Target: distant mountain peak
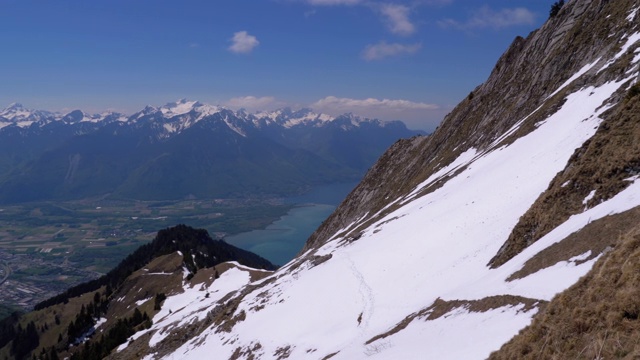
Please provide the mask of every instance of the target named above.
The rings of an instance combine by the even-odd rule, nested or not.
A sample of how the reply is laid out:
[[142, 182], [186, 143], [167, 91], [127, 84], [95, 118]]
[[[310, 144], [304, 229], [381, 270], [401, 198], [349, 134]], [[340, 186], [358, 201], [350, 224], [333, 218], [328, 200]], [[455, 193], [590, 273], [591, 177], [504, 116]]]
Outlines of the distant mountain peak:
[[6, 114], [14, 114], [18, 112], [31, 112], [31, 110], [27, 109], [20, 103], [15, 102], [13, 103], [12, 103], [1, 111], [0, 112], [0, 116], [2, 116]]
[[21, 103], [14, 102], [0, 112], [0, 123], [4, 122], [5, 126], [7, 125], [7, 119], [11, 123], [13, 123], [20, 127], [27, 127], [36, 122], [45, 122], [48, 120], [52, 120], [55, 118], [56, 114], [47, 111], [26, 109]]
[[205, 117], [220, 112], [223, 108], [218, 106], [214, 106], [202, 103], [198, 101], [188, 100], [184, 98], [174, 102], [168, 103], [158, 109], [160, 110], [165, 117], [173, 117], [183, 115], [194, 111], [200, 114], [195, 121], [200, 120]]
[[193, 110], [199, 103], [196, 101], [189, 101], [185, 99], [180, 99], [180, 100], [166, 104], [158, 109], [166, 116], [175, 116], [184, 114], [189, 112]]
[[64, 122], [73, 123], [81, 122], [84, 118], [85, 117], [85, 113], [80, 110], [73, 110], [64, 116], [62, 119]]
[[24, 106], [22, 104], [17, 102], [13, 102], [6, 108], [5, 109], [5, 110], [14, 109], [24, 109]]

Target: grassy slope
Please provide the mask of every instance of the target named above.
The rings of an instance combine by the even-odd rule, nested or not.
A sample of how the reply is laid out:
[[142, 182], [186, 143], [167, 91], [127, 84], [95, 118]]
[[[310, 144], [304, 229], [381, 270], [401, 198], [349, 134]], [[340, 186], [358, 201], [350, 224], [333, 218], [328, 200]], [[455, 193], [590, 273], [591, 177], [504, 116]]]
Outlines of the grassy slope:
[[605, 359], [614, 358], [637, 359], [640, 355], [640, 225], [636, 225], [619, 237], [617, 245], [597, 261], [593, 269], [573, 286], [553, 299], [542, 312], [535, 317], [533, 322], [499, 350], [491, 355], [490, 359]]

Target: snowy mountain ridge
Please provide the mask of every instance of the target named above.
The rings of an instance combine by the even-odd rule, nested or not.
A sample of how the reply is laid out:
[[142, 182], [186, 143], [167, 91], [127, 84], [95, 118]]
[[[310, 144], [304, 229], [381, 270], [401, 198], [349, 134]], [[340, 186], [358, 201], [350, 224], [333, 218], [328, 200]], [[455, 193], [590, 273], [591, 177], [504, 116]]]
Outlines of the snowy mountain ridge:
[[49, 119], [58, 119], [62, 116], [46, 111], [39, 110], [35, 111], [27, 109], [20, 103], [12, 103], [0, 112], [0, 128], [14, 124], [20, 127], [28, 127], [33, 123], [45, 121]]
[[58, 121], [67, 124], [72, 123], [85, 122], [96, 123], [112, 121], [126, 121], [127, 117], [122, 114], [114, 112], [105, 112], [98, 114], [89, 114], [79, 110], [75, 110], [65, 114], [43, 110], [33, 110], [25, 108], [21, 103], [12, 103], [7, 107], [0, 111], [0, 129], [11, 125], [21, 128], [27, 128], [35, 124], [39, 127]]
[[162, 118], [166, 132], [162, 137], [167, 137], [184, 130], [201, 121], [212, 121], [221, 120], [232, 130], [243, 136], [252, 131], [259, 131], [265, 128], [281, 127], [287, 129], [295, 128], [299, 126], [322, 127], [338, 122], [343, 130], [367, 124], [384, 127], [397, 122], [365, 118], [350, 113], [335, 117], [327, 114], [316, 113], [311, 109], [306, 108], [295, 110], [288, 108], [279, 109], [272, 111], [260, 111], [253, 113], [248, 113], [244, 110], [234, 111], [221, 106], [214, 106], [184, 99], [167, 104], [159, 108], [148, 107], [130, 117], [130, 121], [141, 121], [147, 117]]
[[[124, 196], [128, 198], [161, 199], [236, 197], [263, 195], [274, 196], [298, 194], [320, 184], [357, 181], [389, 145], [402, 138], [425, 134], [421, 131], [410, 130], [400, 121], [386, 122], [358, 117], [351, 114], [335, 117], [315, 113], [308, 109], [297, 110], [287, 109], [251, 114], [183, 99], [160, 107], [149, 106], [128, 117], [115, 113], [90, 115], [78, 109], [64, 115], [33, 111], [15, 105], [1, 112], [6, 116], [0, 118], [0, 195], [0, 203], [58, 199], [76, 199], [91, 196]], [[96, 173], [100, 174], [101, 181], [96, 181]]]
[[147, 121], [162, 123], [163, 133], [158, 137], [167, 138], [187, 129], [202, 120], [213, 119], [218, 115], [229, 128], [241, 135], [245, 136], [248, 131], [254, 131], [264, 127], [275, 126], [290, 128], [303, 125], [317, 127], [322, 127], [338, 119], [342, 120], [344, 130], [348, 127], [357, 127], [365, 123], [383, 127], [392, 122], [364, 118], [351, 114], [346, 114], [336, 117], [327, 114], [317, 113], [307, 108], [296, 110], [285, 108], [272, 111], [260, 111], [253, 113], [248, 113], [243, 110], [236, 111], [220, 106], [215, 106], [185, 99], [181, 99], [158, 107], [148, 106], [130, 116], [114, 112], [105, 112], [98, 114], [90, 114], [77, 110], [64, 114], [40, 110], [30, 110], [18, 103], [11, 104], [6, 108], [0, 111], [0, 128], [11, 126], [22, 128], [27, 128], [34, 124], [40, 127], [56, 121], [67, 123], [89, 122], [98, 125], [103, 125], [116, 121], [125, 126]]

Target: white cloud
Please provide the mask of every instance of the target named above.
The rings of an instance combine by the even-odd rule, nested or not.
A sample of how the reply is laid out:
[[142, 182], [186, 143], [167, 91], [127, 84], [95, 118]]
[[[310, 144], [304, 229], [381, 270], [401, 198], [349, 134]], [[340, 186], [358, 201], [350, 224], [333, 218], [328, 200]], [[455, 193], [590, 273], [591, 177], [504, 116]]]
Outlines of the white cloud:
[[411, 44], [387, 43], [383, 41], [379, 43], [374, 45], [368, 45], [363, 52], [362, 56], [365, 60], [369, 61], [381, 59], [388, 57], [401, 55], [404, 54], [412, 54], [417, 52], [421, 48], [421, 44], [417, 43], [415, 44]]
[[378, 99], [372, 98], [362, 99], [340, 98], [333, 96], [328, 96], [315, 102], [312, 107], [321, 110], [326, 110], [351, 111], [356, 112], [363, 109], [381, 109], [397, 111], [414, 110], [435, 110], [440, 109], [438, 105], [399, 99], [395, 100], [389, 99]]
[[[361, 5], [381, 14], [386, 25], [391, 32], [396, 35], [407, 36], [416, 32], [416, 27], [409, 17], [411, 9], [407, 6], [398, 4], [386, 3], [377, 1], [363, 0], [303, 0], [308, 4], [314, 6], [326, 6], [349, 5]], [[439, 3], [453, 1], [451, 0], [431, 0]], [[316, 12], [309, 12], [304, 15], [308, 16], [308, 14], [313, 14]]]
[[421, 102], [416, 102], [400, 99], [381, 99], [371, 98], [363, 99], [341, 98], [333, 96], [328, 96], [315, 102], [311, 106], [314, 110], [336, 116], [350, 112], [364, 117], [375, 118], [383, 120], [401, 120], [407, 124], [410, 128], [432, 131], [441, 120], [445, 113], [451, 110], [438, 105]]
[[312, 5], [324, 6], [341, 5], [354, 5], [358, 4], [362, 2], [362, 0], [307, 0], [308, 3]]
[[394, 4], [385, 4], [380, 7], [380, 11], [386, 19], [387, 25], [392, 33], [405, 36], [413, 34], [416, 31], [415, 26], [409, 19], [409, 12], [410, 10], [407, 6]]
[[227, 106], [233, 108], [238, 109], [242, 108], [250, 110], [264, 110], [269, 107], [276, 105], [276, 98], [269, 96], [260, 97], [250, 96], [246, 96], [242, 97], [236, 97], [229, 100], [224, 104]]
[[484, 28], [489, 28], [498, 29], [518, 25], [531, 25], [535, 23], [536, 15], [531, 11], [525, 8], [520, 7], [516, 8], [507, 8], [495, 11], [487, 6], [483, 6], [472, 14], [470, 18], [465, 22], [461, 22], [451, 19], [446, 19], [439, 21], [439, 25], [446, 28], [453, 28], [465, 30]]
[[247, 31], [239, 31], [241, 32], [236, 32], [230, 40], [233, 44], [228, 48], [232, 53], [243, 54], [250, 53], [255, 47], [259, 45], [259, 42], [255, 36], [249, 35]]

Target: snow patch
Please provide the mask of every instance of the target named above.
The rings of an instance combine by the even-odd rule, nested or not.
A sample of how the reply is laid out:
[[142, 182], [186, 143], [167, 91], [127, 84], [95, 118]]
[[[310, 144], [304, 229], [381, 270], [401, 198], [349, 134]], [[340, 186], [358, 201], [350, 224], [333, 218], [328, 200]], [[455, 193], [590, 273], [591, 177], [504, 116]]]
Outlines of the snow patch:
[[95, 328], [96, 330], [102, 325], [105, 323], [106, 323], [107, 319], [103, 317], [101, 317], [101, 318], [97, 320], [94, 326], [94, 330]]
[[596, 190], [593, 190], [583, 199], [582, 204], [585, 205], [595, 196]]
[[634, 51], [634, 53], [635, 55], [633, 60], [632, 61], [633, 65], [634, 64], [640, 61], [640, 48], [639, 48]]
[[627, 21], [632, 22], [633, 22], [634, 19], [638, 10], [638, 8], [636, 8], [632, 10], [626, 18]]
[[620, 51], [615, 55], [614, 60], [618, 59], [626, 53], [630, 47], [640, 40], [640, 31], [629, 36], [626, 42], [622, 47]]
[[150, 298], [152, 297], [136, 301], [136, 306], [140, 306], [153, 298]]
[[584, 253], [573, 257], [568, 260], [570, 262], [578, 262], [583, 261], [587, 259], [591, 256], [592, 251], [590, 250], [589, 250]]

